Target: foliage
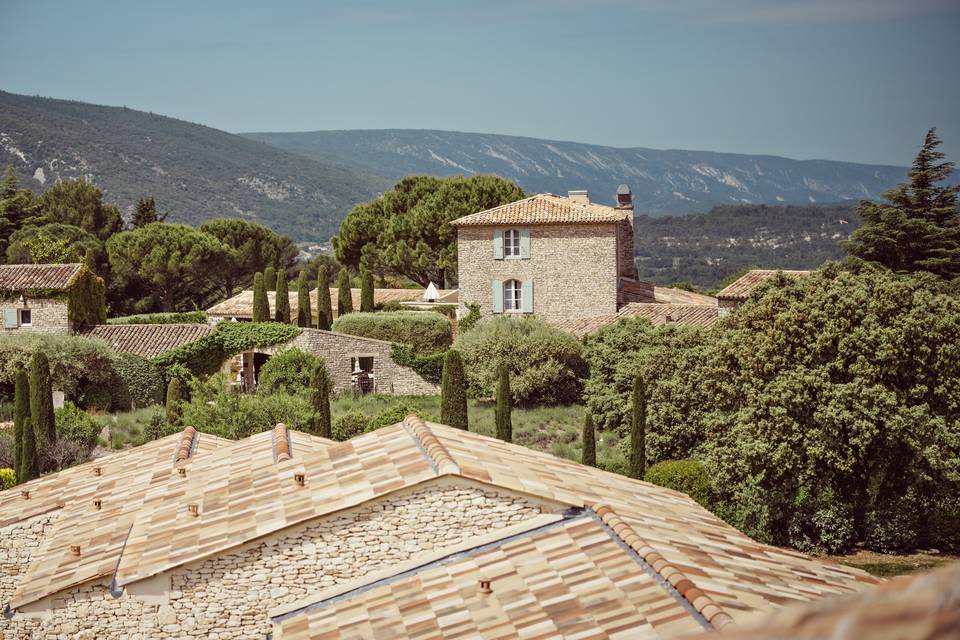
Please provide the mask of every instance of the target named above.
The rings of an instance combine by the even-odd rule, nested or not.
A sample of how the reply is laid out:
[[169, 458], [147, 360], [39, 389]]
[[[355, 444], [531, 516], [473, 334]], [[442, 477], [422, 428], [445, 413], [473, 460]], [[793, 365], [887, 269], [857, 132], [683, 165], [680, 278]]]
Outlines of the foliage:
[[505, 364], [510, 370], [513, 399], [519, 406], [526, 406], [575, 402], [580, 399], [582, 388], [581, 378], [586, 376], [587, 370], [582, 354], [582, 345], [575, 337], [532, 317], [519, 320], [503, 317], [482, 320], [472, 330], [458, 334], [455, 346], [462, 354], [472, 394], [478, 397], [491, 397], [500, 364]]
[[309, 388], [310, 403], [315, 413], [312, 431], [319, 436], [327, 438], [332, 438], [332, 431], [330, 401], [330, 395], [332, 388], [332, 383], [325, 364], [318, 360], [314, 365], [310, 373]]
[[117, 397], [117, 407], [127, 408], [129, 405], [129, 397], [125, 394], [125, 390], [113, 384], [109, 386], [89, 383], [85, 384], [75, 402], [83, 409], [100, 412], [109, 411], [114, 404], [114, 398]]
[[443, 366], [445, 356], [445, 352], [438, 352], [423, 356], [419, 355], [410, 347], [400, 344], [393, 344], [390, 355], [392, 360], [398, 365], [411, 368], [426, 381], [436, 384], [441, 383]]
[[321, 264], [319, 268], [317, 285], [318, 297], [318, 320], [317, 325], [320, 330], [331, 330], [333, 319], [331, 301], [329, 291], [329, 276], [326, 264]]
[[13, 459], [14, 467], [22, 481], [31, 479], [37, 475], [35, 437], [33, 432], [30, 414], [30, 401], [29, 380], [26, 371], [22, 368], [17, 370], [15, 382], [14, 411], [14, 452]]
[[14, 469], [8, 468], [0, 468], [0, 490], [5, 490], [14, 487], [17, 483], [17, 474]]
[[69, 290], [68, 299], [68, 318], [76, 326], [80, 327], [91, 326], [105, 323], [107, 319], [106, 304], [106, 289], [104, 280], [93, 273], [84, 265], [74, 279]]
[[189, 397], [187, 388], [184, 382], [178, 377], [171, 377], [167, 385], [165, 401], [166, 415], [167, 423], [171, 425], [178, 425], [182, 424], [183, 412], [183, 404]]
[[374, 290], [373, 275], [368, 269], [361, 269], [361, 283], [360, 312], [374, 312]]
[[136, 228], [142, 227], [155, 222], [161, 222], [165, 221], [169, 214], [168, 213], [158, 214], [155, 200], [153, 196], [139, 198], [136, 204], [131, 222], [131, 225]]
[[95, 419], [72, 403], [66, 400], [63, 407], [54, 410], [57, 436], [78, 443], [83, 451], [89, 452], [97, 442], [100, 427]]
[[710, 480], [705, 466], [697, 460], [688, 459], [684, 460], [668, 460], [662, 461], [648, 468], [643, 476], [644, 481], [660, 486], [679, 491], [689, 496], [702, 506], [708, 506]]
[[942, 143], [933, 128], [927, 132], [924, 143], [908, 172], [909, 182], [882, 194], [887, 203], [861, 202], [858, 212], [863, 221], [862, 226], [854, 232], [846, 246], [853, 255], [868, 261], [876, 262], [896, 272], [928, 271], [946, 278], [960, 277], [960, 212], [957, 195], [960, 191], [960, 185], [938, 185], [949, 179], [954, 167], [953, 162], [940, 162], [946, 156], [936, 148]]
[[291, 314], [289, 297], [288, 282], [285, 272], [280, 274], [280, 279], [276, 282], [275, 291], [275, 314], [274, 319], [276, 322], [289, 324], [291, 321]]
[[309, 286], [308, 275], [306, 269], [302, 269], [298, 277], [297, 288], [298, 307], [297, 324], [300, 327], [313, 327], [313, 319]]
[[85, 383], [108, 383], [112, 375], [111, 361], [114, 354], [103, 341], [77, 336], [61, 336], [32, 333], [15, 336], [0, 336], [0, 384], [12, 385], [17, 369], [28, 367], [33, 352], [41, 351], [45, 354], [49, 363], [52, 381], [55, 388], [63, 390], [68, 398], [75, 398]]
[[591, 415], [587, 412], [584, 417], [582, 434], [581, 438], [582, 446], [581, 464], [597, 467], [596, 452], [596, 434]]
[[103, 193], [100, 188], [82, 179], [77, 180], [61, 180], [40, 196], [39, 201], [40, 207], [43, 212], [42, 219], [47, 223], [59, 223], [78, 227], [105, 240], [122, 229], [123, 221], [119, 210], [113, 205], [103, 202]]
[[526, 195], [514, 182], [490, 175], [477, 175], [469, 177], [436, 178], [429, 176], [407, 176], [378, 199], [358, 205], [345, 218], [334, 241], [336, 257], [343, 264], [359, 270], [362, 266], [382, 276], [388, 274], [406, 277], [423, 286], [432, 281], [442, 286], [455, 280], [457, 272], [456, 232], [449, 224], [453, 219], [521, 199]]
[[468, 312], [463, 318], [459, 320], [458, 327], [458, 333], [464, 333], [469, 331], [481, 320], [480, 305], [476, 303], [466, 303], [466, 307]]
[[453, 427], [468, 430], [467, 386], [461, 355], [454, 349], [450, 349], [446, 354], [444, 360], [441, 383], [441, 423]]
[[[233, 217], [234, 218], [215, 218], [200, 225], [199, 230], [218, 240], [227, 250], [215, 274], [211, 274], [217, 283], [218, 293], [224, 297], [229, 298], [239, 289], [249, 286], [255, 273], [272, 269], [278, 277], [285, 277], [286, 269], [295, 265], [298, 251], [289, 237], [280, 235], [258, 223]], [[267, 277], [267, 290], [275, 290], [275, 284]]]
[[30, 407], [31, 425], [38, 444], [39, 458], [43, 457], [46, 448], [55, 441], [57, 437], [52, 396], [52, 387], [49, 361], [44, 351], [37, 351], [31, 356], [29, 375]]
[[270, 317], [270, 311], [266, 288], [265, 279], [263, 273], [259, 272], [255, 274], [253, 282], [253, 298], [252, 321], [255, 323], [261, 323], [269, 321]]
[[211, 334], [193, 342], [178, 347], [155, 358], [153, 362], [164, 370], [175, 364], [185, 366], [194, 376], [208, 376], [219, 370], [226, 358], [251, 349], [271, 346], [289, 341], [301, 333], [301, 329], [285, 324], [269, 322], [260, 323], [220, 322]]
[[267, 291], [276, 291], [277, 281], [277, 274], [275, 266], [270, 265], [263, 270], [264, 280], [264, 284]]
[[[366, 428], [366, 432], [376, 431], [381, 428], [403, 422], [409, 415], [414, 414], [423, 413], [411, 404], [404, 401], [399, 401], [374, 416], [368, 423]], [[441, 423], [449, 425], [451, 423], [445, 422], [441, 416]]]
[[333, 331], [409, 345], [418, 353], [428, 354], [448, 348], [452, 341], [452, 329], [450, 321], [446, 318], [437, 314], [411, 311], [401, 312], [354, 313], [338, 317], [333, 326]]
[[505, 442], [512, 442], [512, 432], [513, 430], [511, 418], [512, 406], [512, 400], [509, 369], [505, 364], [501, 364], [498, 370], [498, 382], [496, 398], [496, 409], [495, 413], [496, 431], [497, 438]]
[[337, 282], [338, 291], [337, 298], [337, 316], [340, 317], [353, 312], [353, 307], [350, 277], [346, 268], [342, 267], [338, 275]]
[[332, 436], [334, 440], [341, 441], [345, 441], [363, 433], [367, 430], [368, 420], [365, 414], [359, 411], [353, 411], [340, 416], [334, 421], [332, 429]]
[[108, 324], [118, 324], [122, 325], [131, 324], [206, 324], [207, 320], [206, 313], [202, 311], [190, 311], [188, 312], [162, 313], [141, 314], [109, 318], [106, 322]]
[[32, 263], [36, 264], [53, 263], [69, 263], [82, 262], [89, 250], [102, 261], [104, 249], [103, 242], [93, 234], [73, 225], [57, 223], [37, 225], [28, 225], [11, 234], [6, 252], [7, 260], [11, 263]]
[[[133, 408], [141, 408], [163, 403], [165, 395], [165, 382], [163, 373], [159, 367], [149, 360], [133, 354], [117, 353], [113, 360], [113, 369], [116, 374], [116, 383], [118, 388], [113, 392], [114, 408], [128, 409]], [[120, 398], [125, 398], [129, 400], [125, 406], [116, 402]]]
[[321, 362], [316, 356], [294, 348], [282, 350], [275, 354], [261, 367], [257, 390], [264, 393], [278, 393], [295, 394], [306, 390], [309, 386], [311, 374], [316, 365]]
[[629, 476], [636, 479], [643, 479], [646, 468], [646, 433], [647, 411], [647, 385], [642, 375], [636, 375], [634, 382], [631, 403], [630, 454], [629, 461]]

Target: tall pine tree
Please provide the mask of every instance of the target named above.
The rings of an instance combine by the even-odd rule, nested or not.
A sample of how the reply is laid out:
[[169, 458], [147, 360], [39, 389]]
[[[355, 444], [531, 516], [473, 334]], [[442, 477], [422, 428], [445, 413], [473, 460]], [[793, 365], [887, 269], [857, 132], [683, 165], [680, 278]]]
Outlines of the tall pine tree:
[[309, 383], [310, 389], [310, 401], [316, 414], [315, 424], [313, 431], [317, 435], [328, 439], [332, 437], [332, 428], [330, 402], [331, 381], [326, 367], [323, 362], [318, 362], [311, 371]]
[[509, 377], [509, 371], [506, 365], [500, 365], [498, 373], [498, 383], [496, 399], [495, 417], [496, 429], [496, 436], [503, 441], [508, 442], [512, 442], [512, 401]]
[[312, 307], [309, 288], [309, 284], [306, 267], [299, 274], [297, 286], [298, 311], [297, 316], [297, 325], [300, 327], [311, 327], [313, 323]]
[[936, 149], [941, 143], [934, 127], [928, 131], [923, 145], [908, 173], [909, 181], [881, 195], [888, 202], [878, 203], [862, 201], [857, 209], [863, 223], [844, 244], [851, 254], [865, 260], [878, 263], [896, 272], [928, 271], [945, 278], [960, 276], [960, 210], [958, 206], [959, 185], [943, 185], [955, 169], [953, 162], [943, 162], [945, 155]]
[[290, 323], [291, 316], [288, 285], [285, 273], [282, 273], [277, 281], [275, 299], [275, 318], [276, 322], [286, 323]]
[[324, 330], [330, 330], [333, 322], [328, 270], [326, 264], [321, 264], [319, 270], [317, 291], [318, 289], [318, 328]]
[[37, 445], [37, 460], [42, 459], [45, 452], [56, 442], [57, 436], [54, 413], [49, 363], [46, 354], [38, 350], [33, 355], [31, 359], [29, 380], [30, 410], [32, 429]]
[[581, 463], [585, 465], [596, 467], [596, 448], [595, 431], [591, 415], [588, 411], [585, 415], [582, 434], [582, 448]]
[[36, 450], [35, 441], [30, 414], [30, 400], [29, 383], [27, 372], [22, 369], [18, 369], [15, 375], [14, 402], [14, 469], [17, 474], [18, 482], [24, 482], [36, 477], [36, 462], [35, 458]]
[[642, 479], [645, 473], [646, 459], [645, 443], [646, 427], [647, 400], [646, 396], [647, 390], [645, 382], [642, 376], [638, 375], [634, 381], [632, 396], [630, 442], [629, 477], [637, 479]]
[[351, 286], [349, 273], [345, 267], [339, 271], [337, 282], [338, 286], [337, 313], [338, 317], [353, 312], [353, 306]]
[[253, 322], [266, 322], [270, 320], [270, 312], [269, 303], [266, 291], [264, 274], [259, 272], [255, 274], [253, 284]]
[[441, 423], [464, 430], [468, 430], [468, 412], [466, 388], [466, 381], [462, 361], [459, 352], [451, 348], [446, 354], [444, 359], [441, 382]]

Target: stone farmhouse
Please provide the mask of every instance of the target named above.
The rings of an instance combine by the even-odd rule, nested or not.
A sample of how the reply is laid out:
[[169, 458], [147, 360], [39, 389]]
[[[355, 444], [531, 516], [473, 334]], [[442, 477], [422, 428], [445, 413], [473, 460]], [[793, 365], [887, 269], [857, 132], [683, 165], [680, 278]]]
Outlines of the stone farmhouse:
[[717, 298], [720, 315], [724, 315], [744, 303], [757, 286], [779, 273], [789, 276], [801, 277], [810, 274], [810, 271], [796, 270], [751, 270], [717, 293]]
[[755, 542], [709, 513], [684, 494], [475, 434], [411, 418], [400, 423], [338, 443], [278, 427], [240, 441], [227, 441], [188, 429], [179, 433], [0, 492], [0, 630], [4, 638], [264, 638], [504, 638], [508, 637], [661, 638], [741, 625], [774, 608], [867, 589], [879, 581], [861, 571]]
[[74, 328], [69, 311], [69, 295], [72, 287], [77, 286], [84, 270], [83, 264], [24, 264], [0, 265], [0, 315], [2, 322], [0, 334], [39, 333], [69, 335]]

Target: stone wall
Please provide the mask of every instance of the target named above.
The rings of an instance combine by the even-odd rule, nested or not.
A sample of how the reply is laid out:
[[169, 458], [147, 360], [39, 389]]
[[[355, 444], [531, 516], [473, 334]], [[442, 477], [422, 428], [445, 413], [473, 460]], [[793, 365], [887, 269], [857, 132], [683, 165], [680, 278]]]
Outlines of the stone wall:
[[37, 636], [74, 639], [125, 638], [140, 640], [175, 638], [208, 638], [215, 640], [262, 638], [272, 630], [268, 610], [331, 586], [346, 582], [408, 559], [421, 552], [445, 548], [541, 514], [541, 507], [530, 500], [460, 482], [444, 480], [373, 501], [357, 508], [284, 531], [239, 549], [174, 570], [162, 578], [169, 581], [168, 603], [148, 604], [138, 596], [127, 592], [117, 600], [110, 595], [105, 584], [89, 584], [54, 597], [52, 614], [43, 620], [32, 620], [19, 613], [12, 622], [0, 619], [4, 639], [30, 637], [26, 630], [37, 629]]
[[[21, 521], [0, 529], [0, 609], [5, 607], [21, 578], [28, 568], [32, 555], [42, 542], [57, 516], [59, 512], [51, 512]], [[5, 640], [28, 638], [39, 628], [39, 621], [19, 617], [10, 622], [0, 617], [0, 636]]]
[[549, 323], [614, 314], [617, 310], [618, 256], [618, 228], [615, 223], [582, 225], [530, 225], [530, 259], [495, 259], [493, 252], [493, 227], [462, 227], [458, 229], [459, 298], [462, 308], [467, 303], [479, 303], [483, 317], [492, 314], [492, 281], [533, 280], [533, 314]]
[[618, 226], [618, 232], [619, 272], [621, 277], [636, 279], [638, 275], [636, 267], [634, 251], [634, 228], [632, 218], [621, 221]]
[[5, 328], [3, 321], [5, 310], [10, 309], [23, 309], [24, 307], [19, 300], [0, 300], [0, 335], [15, 335], [28, 332], [39, 333], [69, 335], [72, 329], [68, 316], [68, 306], [66, 300], [50, 299], [28, 299], [27, 308], [31, 309], [31, 326], [12, 329]]

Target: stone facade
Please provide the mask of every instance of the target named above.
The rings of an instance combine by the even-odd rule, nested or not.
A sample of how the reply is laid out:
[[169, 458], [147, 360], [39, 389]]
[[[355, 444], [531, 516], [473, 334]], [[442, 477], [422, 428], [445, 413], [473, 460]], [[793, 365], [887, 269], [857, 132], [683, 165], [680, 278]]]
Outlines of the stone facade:
[[162, 598], [137, 595], [134, 584], [120, 599], [113, 599], [105, 584], [89, 584], [53, 597], [53, 612], [38, 621], [19, 613], [12, 621], [0, 620], [4, 638], [24, 638], [35, 628], [34, 637], [50, 638], [155, 640], [170, 638], [208, 638], [215, 640], [262, 638], [272, 630], [267, 611], [279, 605], [290, 603], [321, 589], [346, 582], [428, 551], [443, 549], [539, 515], [543, 507], [534, 501], [465, 482], [440, 480], [284, 531], [226, 553], [173, 570], [159, 577], [166, 592]]
[[[68, 305], [66, 299], [29, 299], [25, 308], [19, 299], [0, 300], [0, 335], [17, 335], [29, 332], [35, 333], [68, 335], [72, 333], [72, 325], [68, 317]], [[23, 326], [11, 329], [5, 327], [4, 319], [6, 311], [10, 309], [20, 310], [26, 308], [31, 310], [31, 326]]]
[[[57, 516], [59, 512], [52, 512], [29, 518], [0, 529], [0, 608], [4, 607], [9, 600], [23, 574], [27, 571], [33, 552], [39, 547]], [[24, 618], [9, 621], [0, 618], [0, 636], [5, 640], [18, 640], [29, 637], [40, 627], [39, 620]]]
[[494, 254], [494, 230], [523, 227], [465, 226], [458, 228], [458, 258], [461, 313], [465, 313], [466, 303], [478, 303], [483, 316], [490, 316], [493, 310], [493, 281], [520, 280], [533, 282], [533, 314], [547, 322], [558, 322], [614, 314], [617, 310], [618, 277], [621, 271], [622, 255], [632, 251], [632, 239], [628, 249], [618, 223], [529, 225], [530, 241], [529, 259], [513, 258], [495, 259]]
[[624, 278], [635, 279], [638, 277], [634, 255], [635, 248], [634, 237], [634, 228], [632, 214], [632, 210], [630, 210], [630, 217], [621, 221], [618, 225], [617, 232], [619, 271], [619, 275]]

